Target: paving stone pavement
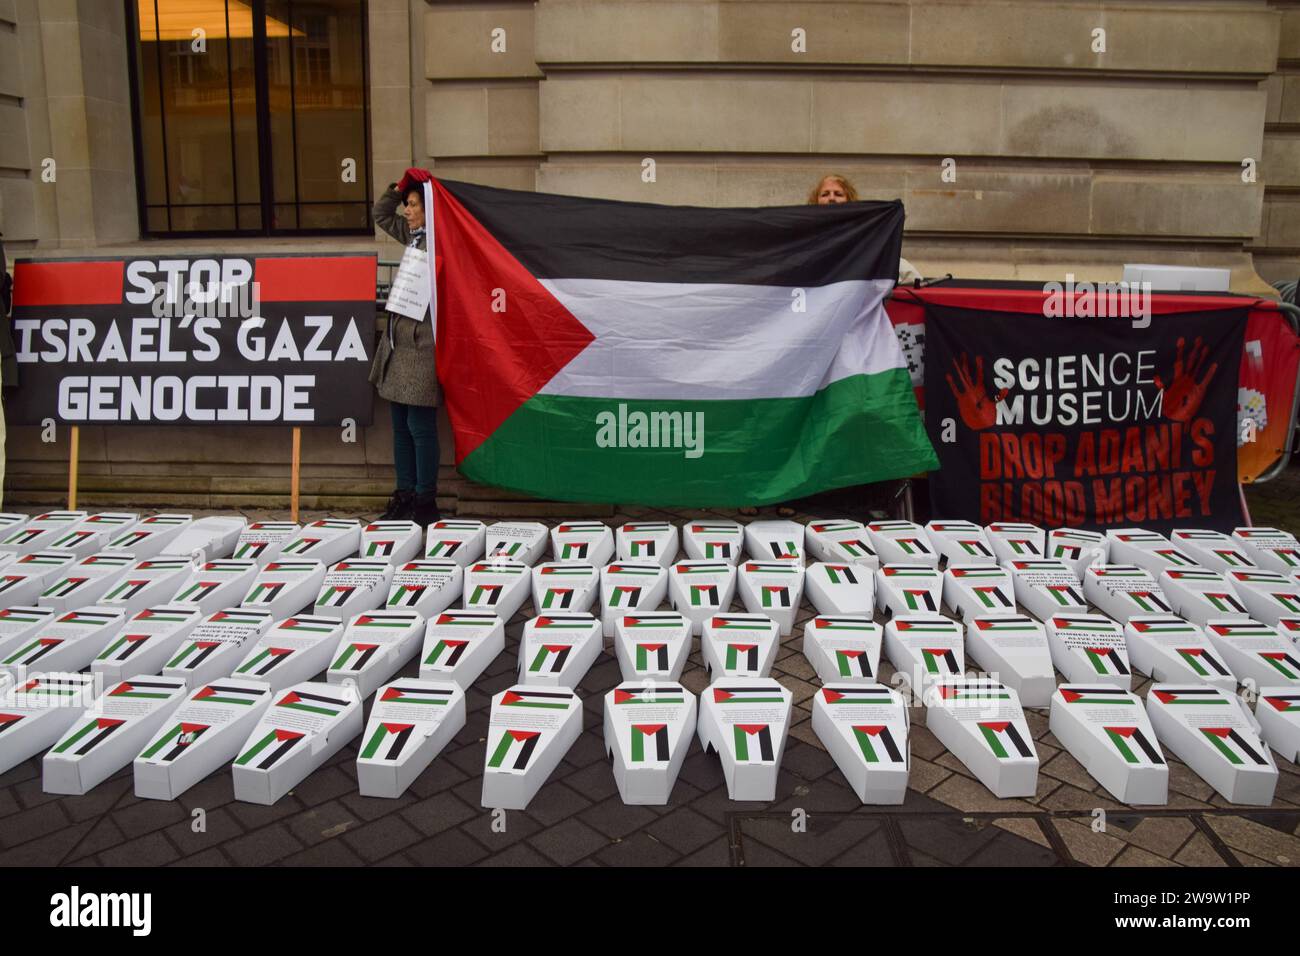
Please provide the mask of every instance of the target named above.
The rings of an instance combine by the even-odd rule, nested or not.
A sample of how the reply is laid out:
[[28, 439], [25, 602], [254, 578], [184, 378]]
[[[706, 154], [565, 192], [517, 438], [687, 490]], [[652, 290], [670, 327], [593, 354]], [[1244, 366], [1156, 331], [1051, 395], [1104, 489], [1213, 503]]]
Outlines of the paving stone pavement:
[[[783, 641], [772, 674], [795, 694], [789, 738], [772, 804], [729, 801], [719, 761], [694, 740], [667, 807], [623, 806], [602, 743], [602, 698], [621, 678], [610, 647], [577, 688], [584, 703], [584, 732], [527, 810], [507, 812], [504, 833], [493, 828], [491, 813], [479, 805], [490, 697], [515, 682], [518, 642], [531, 609], [528, 605], [507, 625], [507, 647], [467, 694], [468, 724], [403, 796], [394, 800], [358, 796], [355, 769], [357, 742], [348, 745], [286, 797], [268, 808], [234, 801], [230, 773], [214, 774], [171, 803], [136, 799], [129, 766], [84, 796], [52, 796], [41, 792], [39, 758], [0, 774], [0, 866], [346, 866], [373, 865], [460, 866], [969, 866], [1294, 866], [1300, 864], [1300, 769], [1282, 760], [1276, 799], [1269, 809], [1233, 808], [1185, 766], [1171, 758], [1170, 803], [1165, 808], [1129, 808], [1113, 801], [1048, 732], [1046, 711], [1026, 711], [1041, 761], [1038, 792], [1030, 799], [996, 799], [925, 729], [923, 708], [912, 708], [910, 789], [899, 807], [862, 807], [811, 728], [811, 699], [818, 682], [799, 648], [803, 623], [814, 614], [806, 601], [792, 634]], [[679, 523], [698, 517], [735, 517], [735, 511], [628, 509], [607, 521], [660, 517]], [[691, 656], [681, 682], [698, 695], [709, 683], [697, 648]], [[284, 512], [260, 512], [249, 517], [284, 519]], [[893, 671], [882, 658], [882, 676], [887, 684]], [[415, 661], [401, 675], [416, 675]]]

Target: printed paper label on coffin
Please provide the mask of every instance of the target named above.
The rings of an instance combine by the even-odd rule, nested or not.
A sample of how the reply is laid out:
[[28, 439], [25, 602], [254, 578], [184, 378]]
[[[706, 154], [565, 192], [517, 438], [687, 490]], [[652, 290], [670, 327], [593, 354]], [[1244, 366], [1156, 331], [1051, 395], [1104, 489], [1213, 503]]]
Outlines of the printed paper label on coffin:
[[256, 522], [248, 525], [245, 531], [240, 534], [231, 556], [235, 560], [253, 560], [260, 566], [278, 558], [284, 546], [297, 537], [302, 530], [299, 524], [288, 522]]
[[1169, 599], [1149, 572], [1135, 565], [1108, 564], [1087, 567], [1083, 579], [1083, 592], [1086, 599], [1098, 608], [1101, 613], [1122, 623], [1135, 614], [1172, 614], [1173, 610]]
[[1012, 576], [1015, 596], [1018, 603], [1040, 620], [1045, 621], [1058, 612], [1087, 612], [1087, 603], [1082, 591], [1082, 585], [1078, 578], [1062, 561], [1053, 559], [1012, 560], [1007, 567]]
[[358, 559], [354, 558], [338, 562], [326, 572], [312, 606], [312, 613], [344, 620], [364, 611], [372, 610], [384, 604], [388, 596], [390, 583], [393, 575], [393, 566], [383, 559]]
[[1276, 528], [1235, 528], [1231, 538], [1259, 568], [1285, 572], [1300, 569], [1300, 544], [1293, 535]]
[[1041, 622], [1021, 614], [976, 615], [966, 620], [966, 650], [968, 657], [992, 676], [1016, 690], [1024, 707], [1040, 708], [1049, 706], [1056, 684], [1055, 672], [1045, 629]]
[[1070, 683], [1103, 683], [1124, 689], [1131, 689], [1132, 675], [1122, 626], [1105, 616], [1092, 614], [1062, 614], [1052, 615], [1045, 623], [1054, 666]]
[[780, 641], [777, 623], [764, 615], [717, 614], [703, 622], [701, 641], [701, 656], [712, 681], [734, 677], [761, 678], [769, 675]]
[[261, 610], [242, 608], [232, 608], [216, 612], [197, 624], [175, 654], [167, 662], [163, 669], [164, 675], [183, 679], [193, 688], [230, 674], [244, 655], [244, 649], [267, 633], [274, 621], [270, 613]]
[[449, 560], [421, 560], [407, 562], [397, 567], [391, 579], [387, 596], [383, 606], [388, 609], [410, 610], [429, 618], [445, 610], [464, 595], [465, 571], [459, 564]]
[[208, 615], [225, 608], [237, 605], [248, 592], [256, 578], [260, 567], [257, 562], [250, 559], [226, 559], [206, 562], [198, 569], [190, 572], [180, 583], [168, 603], [176, 604], [183, 603], [196, 605], [202, 614]]
[[486, 528], [485, 560], [490, 562], [505, 559], [515, 560], [530, 566], [537, 562], [543, 555], [549, 538], [547, 527], [537, 522], [498, 522]]

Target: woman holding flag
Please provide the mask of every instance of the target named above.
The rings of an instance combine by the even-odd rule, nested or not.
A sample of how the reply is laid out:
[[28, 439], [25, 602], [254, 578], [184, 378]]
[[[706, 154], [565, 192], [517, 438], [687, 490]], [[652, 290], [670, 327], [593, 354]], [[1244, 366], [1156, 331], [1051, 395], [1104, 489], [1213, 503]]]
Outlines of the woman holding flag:
[[393, 454], [397, 485], [380, 520], [414, 520], [423, 527], [440, 518], [436, 498], [439, 452], [437, 429], [438, 384], [435, 367], [435, 316], [431, 315], [430, 253], [426, 237], [425, 185], [432, 177], [425, 169], [409, 168], [398, 183], [390, 185], [373, 207], [374, 222], [406, 248], [379, 325], [381, 334], [369, 378], [380, 396], [390, 403], [393, 434]]

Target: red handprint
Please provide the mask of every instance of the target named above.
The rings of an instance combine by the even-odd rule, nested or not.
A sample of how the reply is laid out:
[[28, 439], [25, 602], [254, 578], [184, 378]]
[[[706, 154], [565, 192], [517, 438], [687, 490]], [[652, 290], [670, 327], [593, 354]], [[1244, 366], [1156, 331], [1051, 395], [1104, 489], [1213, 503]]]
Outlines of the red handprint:
[[1177, 351], [1173, 377], [1169, 385], [1165, 385], [1158, 374], [1154, 379], [1155, 385], [1163, 390], [1164, 394], [1162, 410], [1164, 415], [1171, 420], [1185, 422], [1190, 421], [1198, 410], [1210, 380], [1217, 371], [1218, 362], [1211, 363], [1202, 379], [1196, 381], [1202, 366], [1208, 356], [1209, 348], [1203, 344], [1202, 338], [1198, 336], [1195, 340], [1184, 365], [1183, 354], [1185, 339], [1181, 337], [1177, 340]]
[[976, 356], [974, 377], [970, 372], [968, 357], [964, 352], [959, 361], [953, 364], [959, 380], [955, 383], [951, 373], [945, 376], [952, 393], [956, 397], [963, 422], [972, 430], [981, 430], [996, 424], [996, 403], [1001, 401], [1007, 395], [1008, 389], [1002, 389], [993, 400], [987, 395], [983, 378], [983, 356]]

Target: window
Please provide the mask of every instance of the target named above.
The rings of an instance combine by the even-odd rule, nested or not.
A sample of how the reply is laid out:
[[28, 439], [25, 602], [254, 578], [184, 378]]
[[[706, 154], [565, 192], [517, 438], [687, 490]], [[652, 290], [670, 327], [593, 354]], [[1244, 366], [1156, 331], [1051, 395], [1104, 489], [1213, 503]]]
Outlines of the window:
[[365, 0], [125, 0], [130, 21], [134, 124], [141, 231], [149, 236], [365, 233], [371, 230]]

